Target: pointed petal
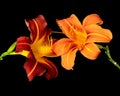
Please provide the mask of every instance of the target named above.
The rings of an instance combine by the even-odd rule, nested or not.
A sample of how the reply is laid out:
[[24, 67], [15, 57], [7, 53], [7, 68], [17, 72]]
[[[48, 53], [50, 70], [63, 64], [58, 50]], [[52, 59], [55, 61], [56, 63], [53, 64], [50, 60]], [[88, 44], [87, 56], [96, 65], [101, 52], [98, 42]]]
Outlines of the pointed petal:
[[24, 66], [23, 66], [27, 74], [27, 76], [30, 82], [31, 81], [32, 81], [35, 76], [41, 76], [46, 72], [46, 68], [43, 67], [40, 63], [41, 62], [36, 61], [36, 60], [32, 52], [29, 52], [31, 53], [27, 56], [29, 57], [27, 58], [25, 63]]
[[83, 21], [83, 26], [86, 26], [92, 24], [99, 24], [99, 25], [103, 24], [103, 22], [99, 15], [97, 14], [91, 14], [87, 16], [86, 16]]
[[[66, 18], [66, 19], [70, 25], [71, 26], [73, 26], [73, 28], [75, 24], [75, 27], [76, 27], [80, 30], [81, 30], [81, 28], [82, 26], [80, 20], [78, 18], [75, 14], [73, 14], [68, 18]], [[80, 29], [79, 29], [79, 28], [80, 28]]]
[[77, 39], [77, 35], [79, 35], [79, 33], [84, 33], [84, 30], [82, 26], [80, 21], [79, 20], [76, 16], [77, 15], [73, 14], [68, 18], [60, 20], [57, 19], [56, 21], [58, 25], [66, 36], [67, 36], [72, 40], [76, 40]]
[[93, 43], [88, 43], [88, 45], [87, 43], [81, 51], [80, 49], [81, 54], [87, 58], [93, 60], [95, 60], [97, 58], [101, 51], [99, 51], [101, 50], [97, 47], [98, 46]]
[[56, 66], [49, 60], [46, 58], [42, 58], [41, 60], [40, 58], [38, 62], [45, 68], [46, 68], [46, 71], [45, 76], [47, 80], [49, 80], [57, 77], [58, 75], [58, 70]]
[[85, 42], [107, 42], [105, 43], [112, 41], [110, 40], [114, 37], [112, 37], [112, 33], [109, 29], [105, 29], [100, 26], [96, 25], [92, 24], [94, 25], [87, 26], [85, 27], [87, 31], [88, 35], [87, 41]]
[[42, 65], [37, 62], [32, 60], [33, 59], [28, 58], [25, 64], [24, 63], [24, 68], [27, 74], [28, 80], [31, 81], [32, 81], [35, 76], [42, 76], [46, 71], [46, 70]]
[[25, 50], [29, 51], [30, 50], [30, 46], [31, 40], [30, 41], [29, 37], [22, 36], [18, 38], [17, 37], [17, 42], [15, 52], [19, 52]]
[[75, 48], [70, 49], [66, 54], [65, 54], [61, 56], [61, 61], [62, 59], [61, 64], [62, 62], [62, 67], [66, 69], [67, 70], [73, 70], [74, 64], [75, 64], [75, 60], [77, 49]]
[[56, 54], [57, 55], [59, 56], [64, 54], [70, 50], [68, 49], [70, 49], [75, 46], [71, 40], [67, 38], [63, 38], [59, 40], [54, 43], [52, 48], [53, 50]]
[[[33, 42], [35, 42], [41, 38], [42, 37], [43, 37], [46, 31], [47, 27], [47, 23], [43, 15], [39, 15], [35, 18], [30, 20], [25, 20], [25, 22], [27, 26], [31, 33], [31, 35], [30, 35]], [[48, 32], [49, 34], [49, 31]]]

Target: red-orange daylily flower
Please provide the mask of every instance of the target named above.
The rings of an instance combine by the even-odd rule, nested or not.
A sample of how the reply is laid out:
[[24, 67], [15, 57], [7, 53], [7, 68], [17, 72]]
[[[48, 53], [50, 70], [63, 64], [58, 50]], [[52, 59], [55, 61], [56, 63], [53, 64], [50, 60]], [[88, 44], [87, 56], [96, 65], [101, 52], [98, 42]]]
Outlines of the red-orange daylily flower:
[[69, 70], [73, 69], [74, 65], [75, 58], [76, 56], [76, 52], [79, 50], [83, 56], [84, 56], [89, 59], [94, 60], [98, 57], [99, 53], [101, 52], [97, 45], [94, 43], [107, 43], [111, 41], [112, 37], [112, 32], [108, 29], [103, 28], [99, 25], [103, 24], [103, 22], [99, 15], [97, 14], [91, 14], [85, 17], [82, 23], [79, 20], [75, 14], [72, 14], [70, 17], [60, 20], [57, 19], [56, 21], [58, 25], [62, 31], [68, 38], [63, 38], [59, 40], [55, 43], [54, 42], [53, 48], [54, 52], [59, 56], [61, 56], [61, 60], [62, 65], [65, 69]]
[[51, 51], [53, 41], [51, 37], [50, 39], [49, 37], [51, 33], [52, 32], [50, 28], [48, 28], [47, 23], [43, 15], [39, 15], [39, 16], [31, 20], [25, 20], [25, 22], [30, 32], [31, 32], [30, 37], [30, 38], [26, 36], [22, 36], [17, 39], [17, 43], [15, 52], [22, 55], [27, 57], [27, 59], [24, 65], [24, 67], [26, 71], [29, 81], [32, 81], [35, 76], [40, 76], [44, 74], [45, 74], [45, 75], [48, 80], [52, 78], [54, 78], [58, 76], [58, 71], [56, 67], [51, 61], [46, 58], [47, 55], [47, 57], [51, 56], [55, 56], [54, 52], [52, 52], [52, 49]]

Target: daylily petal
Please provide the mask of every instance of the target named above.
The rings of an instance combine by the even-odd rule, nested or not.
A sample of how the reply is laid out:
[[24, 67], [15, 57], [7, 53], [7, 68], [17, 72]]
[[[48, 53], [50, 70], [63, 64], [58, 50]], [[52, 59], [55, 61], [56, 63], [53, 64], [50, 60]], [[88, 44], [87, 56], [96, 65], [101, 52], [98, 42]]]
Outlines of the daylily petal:
[[75, 36], [79, 35], [79, 32], [84, 33], [84, 30], [81, 24], [81, 23], [75, 15], [76, 14], [73, 14], [68, 18], [60, 20], [57, 19], [56, 21], [59, 27], [60, 27], [64, 34], [66, 34], [66, 36], [67, 36], [72, 40], [74, 40], [79, 39]]
[[43, 15], [39, 15], [39, 16], [31, 20], [25, 20], [25, 22], [27, 26], [31, 33], [31, 35], [30, 35], [33, 42], [36, 42], [37, 41], [45, 35], [43, 34], [46, 34], [47, 23]]
[[52, 48], [53, 50], [56, 54], [58, 56], [62, 55], [69, 51], [70, 48], [71, 50], [71, 48], [76, 46], [77, 45], [73, 44], [73, 41], [67, 38], [63, 38], [59, 40], [54, 43]]
[[97, 14], [91, 14], [87, 16], [86, 16], [83, 21], [83, 23], [82, 23], [84, 27], [91, 24], [99, 24], [99, 25], [103, 24], [103, 22], [99, 15]]
[[112, 37], [112, 32], [108, 29], [102, 28], [101, 26], [95, 25], [94, 24], [92, 25], [86, 26], [85, 28], [88, 34], [87, 41], [85, 42], [107, 42], [105, 43], [112, 41], [110, 40], [114, 37]]
[[28, 58], [25, 63], [24, 66], [24, 68], [27, 74], [27, 76], [30, 82], [31, 81], [32, 81], [35, 76], [41, 76], [46, 72], [46, 68], [45, 68], [40, 64], [38, 64], [40, 63], [34, 60], [32, 59], [34, 58], [30, 59], [32, 58]]
[[46, 72], [45, 75], [46, 79], [51, 80], [49, 79], [56, 78], [58, 75], [58, 70], [56, 66], [49, 60], [46, 58], [41, 58], [37, 61], [40, 62], [41, 65], [45, 68], [46, 68]]
[[77, 30], [82, 30], [81, 27], [82, 27], [81, 23], [75, 14], [73, 14], [68, 18], [66, 18], [67, 22], [71, 25], [69, 26], [77, 27], [79, 29]]
[[17, 38], [16, 48], [15, 52], [20, 52], [24, 50], [30, 51], [30, 45], [31, 41], [29, 37], [24, 36], [20, 36], [22, 37]]
[[61, 61], [63, 69], [64, 68], [67, 70], [73, 70], [74, 64], [75, 64], [75, 60], [77, 49], [76, 48], [72, 48], [70, 49], [69, 50], [69, 51], [63, 55], [61, 57]]
[[93, 43], [87, 43], [81, 51], [80, 49], [81, 54], [87, 58], [93, 60], [95, 60], [98, 56], [101, 51], [99, 51], [101, 50], [97, 47], [98, 46]]

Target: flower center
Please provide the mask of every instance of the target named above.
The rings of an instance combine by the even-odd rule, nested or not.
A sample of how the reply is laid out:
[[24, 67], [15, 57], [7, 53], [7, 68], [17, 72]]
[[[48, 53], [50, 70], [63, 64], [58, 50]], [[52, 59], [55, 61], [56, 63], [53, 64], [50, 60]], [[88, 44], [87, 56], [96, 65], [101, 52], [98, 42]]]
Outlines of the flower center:
[[35, 43], [31, 45], [31, 48], [34, 55], [36, 59], [40, 58], [44, 56], [48, 56], [51, 51], [51, 44], [50, 46], [49, 42], [46, 42], [42, 43], [38, 41], [38, 42]]
[[85, 30], [83, 29], [79, 30], [76, 28], [73, 29], [73, 27], [70, 32], [72, 35], [74, 43], [78, 46], [76, 47], [79, 47], [79, 49], [82, 49], [85, 43], [87, 38], [87, 34]]

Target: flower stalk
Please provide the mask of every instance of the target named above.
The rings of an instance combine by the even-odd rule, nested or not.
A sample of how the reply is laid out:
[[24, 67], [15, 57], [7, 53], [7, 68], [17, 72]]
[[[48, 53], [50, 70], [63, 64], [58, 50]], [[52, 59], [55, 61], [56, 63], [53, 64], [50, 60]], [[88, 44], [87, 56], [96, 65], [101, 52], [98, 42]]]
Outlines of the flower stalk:
[[113, 64], [115, 65], [113, 66], [116, 66], [120, 71], [120, 66], [112, 57], [110, 53], [110, 50], [108, 45], [105, 46], [105, 47], [101, 45], [97, 44], [99, 48], [105, 50], [105, 54], [107, 55], [109, 61]]

